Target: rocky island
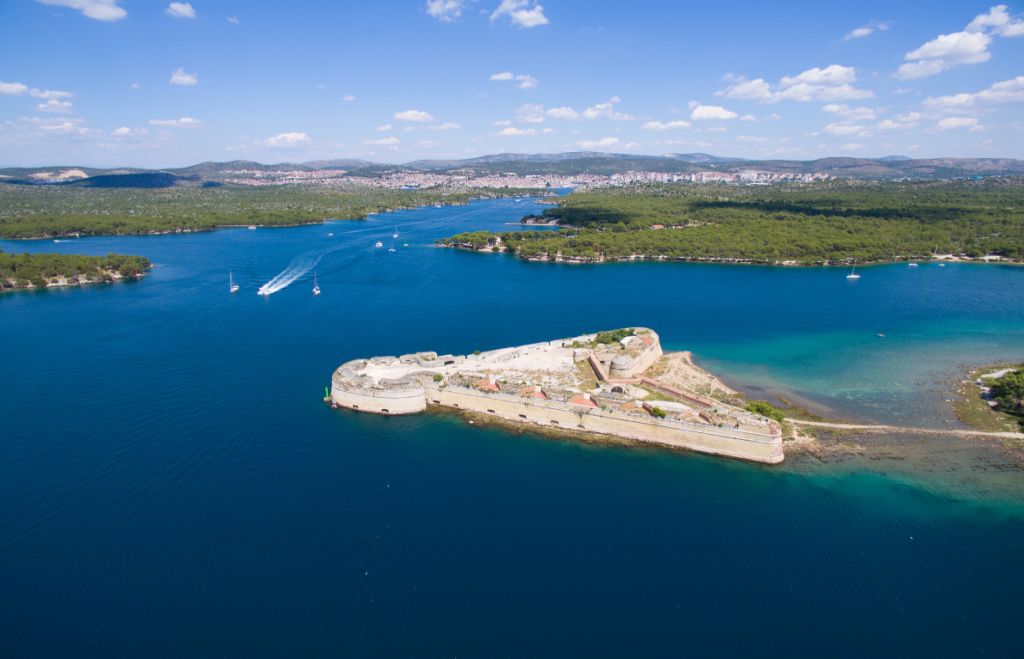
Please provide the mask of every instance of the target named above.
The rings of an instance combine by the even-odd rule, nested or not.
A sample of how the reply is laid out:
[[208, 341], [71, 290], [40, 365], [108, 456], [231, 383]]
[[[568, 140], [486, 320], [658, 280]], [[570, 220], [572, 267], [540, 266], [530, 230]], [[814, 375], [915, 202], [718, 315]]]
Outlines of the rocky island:
[[590, 434], [770, 464], [783, 462], [782, 426], [774, 420], [713, 398], [714, 393], [729, 390], [714, 377], [694, 366], [687, 353], [663, 354], [658, 334], [648, 328], [629, 328], [465, 355], [440, 355], [433, 351], [350, 360], [334, 370], [329, 401], [332, 406], [382, 415], [416, 414], [433, 407], [478, 414], [502, 423], [540, 426], [557, 432]]

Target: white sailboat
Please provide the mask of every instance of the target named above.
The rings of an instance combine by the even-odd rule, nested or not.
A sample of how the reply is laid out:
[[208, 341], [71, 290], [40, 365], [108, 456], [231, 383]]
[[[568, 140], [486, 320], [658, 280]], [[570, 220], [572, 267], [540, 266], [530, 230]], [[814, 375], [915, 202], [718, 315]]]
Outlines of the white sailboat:
[[399, 233], [397, 229], [397, 226], [395, 226], [394, 229], [392, 236], [393, 239], [397, 239], [399, 237]]
[[392, 253], [397, 251], [393, 244], [389, 247], [388, 252]]
[[856, 280], [860, 278], [860, 275], [855, 272], [855, 260], [854, 262], [851, 271], [846, 277], [849, 280]]
[[229, 293], [236, 293], [241, 287], [233, 281], [233, 274], [229, 269]]
[[379, 240], [375, 243], [374, 247], [377, 249], [383, 248], [383, 243]]
[[318, 285], [317, 280], [317, 276], [315, 272], [314, 274], [314, 285], [312, 291], [312, 292], [314, 296], [318, 296], [321, 294], [321, 290]]

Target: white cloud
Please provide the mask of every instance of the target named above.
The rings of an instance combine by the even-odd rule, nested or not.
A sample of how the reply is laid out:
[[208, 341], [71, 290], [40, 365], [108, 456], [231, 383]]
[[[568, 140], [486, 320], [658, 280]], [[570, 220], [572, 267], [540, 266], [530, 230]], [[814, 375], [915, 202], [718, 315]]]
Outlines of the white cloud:
[[351, 94], [346, 94], [343, 98], [342, 100], [346, 102], [353, 102], [357, 100], [356, 96], [355, 96]]
[[165, 10], [165, 13], [175, 18], [196, 18], [196, 12], [190, 3], [175, 2], [171, 2]]
[[392, 130], [393, 129], [393, 125], [389, 123], [385, 124], [384, 124], [377, 126], [376, 130], [380, 132], [387, 132]]
[[430, 130], [442, 131], [455, 130], [461, 129], [461, 125], [455, 122], [445, 122], [438, 125], [434, 125], [429, 127]]
[[191, 117], [182, 117], [177, 119], [151, 120], [147, 121], [151, 125], [163, 127], [173, 127], [177, 128], [181, 127], [188, 128], [194, 128], [202, 125], [201, 121]]
[[872, 22], [854, 29], [844, 35], [843, 40], [847, 41], [866, 37], [877, 31], [884, 31], [889, 29], [890, 25], [888, 22]]
[[656, 121], [646, 121], [641, 127], [646, 130], [657, 131], [662, 131], [676, 129], [687, 128], [691, 127], [691, 123], [683, 120], [673, 120], [668, 122]]
[[512, 24], [525, 28], [530, 28], [550, 24], [544, 13], [543, 6], [534, 0], [502, 0], [498, 7], [491, 13], [490, 20], [494, 21], [502, 17], [507, 17]]
[[730, 76], [726, 78], [735, 82], [723, 90], [717, 91], [716, 95], [742, 100], [751, 100], [770, 103], [786, 100], [801, 102], [861, 99], [873, 96], [873, 92], [856, 88], [853, 84], [857, 79], [855, 68], [834, 64], [822, 68], [818, 67], [808, 69], [794, 76], [784, 76], [775, 87], [761, 78], [750, 80]]
[[829, 104], [822, 107], [822, 111], [852, 120], [872, 120], [876, 118], [876, 110], [866, 107], [851, 107], [845, 104]]
[[80, 11], [85, 16], [92, 19], [107, 22], [121, 20], [127, 16], [126, 10], [119, 6], [120, 0], [36, 0], [42, 4], [65, 7]]
[[962, 31], [939, 35], [916, 49], [905, 54], [906, 63], [900, 66], [894, 75], [901, 79], [917, 79], [931, 76], [954, 67], [962, 65], [983, 63], [992, 58], [988, 49], [994, 36], [1015, 37], [1024, 35], [1024, 20], [1009, 15], [1006, 5], [998, 5], [991, 8], [988, 13], [977, 15]]
[[843, 122], [837, 122], [826, 125], [823, 130], [827, 134], [840, 136], [861, 135], [866, 134], [867, 130], [864, 126], [845, 121]]
[[928, 97], [924, 102], [925, 106], [935, 109], [946, 110], [953, 109], [958, 110], [964, 108], [987, 103], [1013, 103], [1024, 102], [1024, 75], [1012, 79], [995, 83], [989, 87], [981, 91], [973, 93], [963, 93], [938, 97]]
[[736, 137], [736, 141], [744, 143], [759, 143], [768, 141], [767, 137], [753, 136], [741, 135]]
[[28, 92], [29, 88], [21, 82], [8, 82], [0, 81], [0, 94], [11, 95], [22, 95]]
[[520, 106], [516, 111], [517, 121], [521, 123], [543, 123], [545, 116], [545, 110], [543, 105], [539, 104], [528, 103]]
[[440, 145], [439, 143], [431, 140], [421, 140], [416, 142], [415, 146], [419, 148], [432, 148]]
[[29, 119], [30, 123], [46, 133], [65, 134], [85, 135], [90, 131], [83, 125], [85, 120], [79, 119], [66, 119], [56, 120], [37, 118], [34, 117]]
[[0, 94], [16, 96], [27, 94], [32, 97], [47, 100], [56, 100], [73, 97], [72, 93], [67, 91], [31, 88], [24, 84], [19, 82], [6, 82], [0, 81]]
[[531, 89], [536, 87], [539, 81], [534, 76], [526, 74], [516, 74], [509, 71], [506, 71], [493, 74], [488, 79], [492, 81], [514, 81], [518, 84], [516, 86], [522, 89]]
[[112, 131], [112, 135], [120, 137], [131, 135], [132, 131], [130, 127], [123, 126]]
[[396, 112], [393, 118], [398, 121], [409, 122], [426, 122], [434, 120], [434, 116], [427, 112], [419, 110], [412, 109], [404, 111]]
[[198, 84], [198, 79], [197, 74], [185, 72], [183, 68], [179, 68], [173, 72], [169, 80], [170, 84], [182, 86], [192, 86]]
[[509, 120], [497, 120], [493, 122], [494, 127], [495, 126], [510, 126], [512, 122]]
[[605, 148], [619, 144], [619, 138], [615, 137], [605, 137], [597, 140], [586, 140], [575, 143], [578, 146], [586, 149]]
[[428, 15], [443, 22], [451, 22], [461, 17], [465, 4], [464, 0], [427, 0], [425, 9]]
[[524, 129], [510, 126], [503, 129], [495, 134], [498, 136], [509, 137], [528, 136], [537, 134], [537, 130], [533, 128]]
[[238, 17], [234, 16], [228, 16], [226, 19], [227, 22], [235, 25], [240, 24], [240, 21]]
[[980, 124], [978, 119], [973, 117], [948, 117], [939, 121], [935, 126], [940, 130], [944, 131], [948, 130], [965, 129], [974, 132], [983, 130], [984, 126]]
[[133, 89], [137, 89], [141, 88], [141, 84], [137, 83], [138, 82], [134, 82], [130, 84], [130, 88]]
[[385, 146], [396, 146], [401, 144], [401, 140], [396, 137], [392, 136], [384, 138], [377, 139], [364, 141], [364, 144], [370, 145]]
[[907, 130], [917, 126], [917, 121], [902, 121], [897, 118], [896, 120], [892, 119], [885, 119], [879, 122], [876, 126], [877, 130], [888, 131], [894, 131]]
[[294, 148], [307, 145], [312, 142], [311, 138], [304, 132], [284, 132], [266, 139], [262, 142], [265, 146], [273, 148]]
[[606, 101], [587, 108], [583, 111], [582, 116], [587, 119], [594, 119], [603, 118], [622, 121], [631, 121], [636, 118], [626, 113], [617, 112], [614, 108], [621, 100], [619, 96], [614, 96]]
[[1006, 5], [998, 5], [991, 8], [988, 13], [976, 16], [964, 29], [968, 32], [981, 32], [989, 30], [1001, 36], [1008, 37], [1024, 36], [1024, 20], [1010, 17]]
[[571, 107], [565, 106], [551, 108], [545, 111], [546, 116], [553, 119], [568, 120], [575, 121], [580, 119], [580, 115], [576, 110]]
[[72, 111], [72, 103], [69, 101], [63, 101], [55, 99], [50, 99], [36, 106], [36, 110], [43, 112], [64, 113], [68, 113]]
[[895, 76], [905, 80], [927, 77], [956, 66], [981, 63], [989, 60], [992, 54], [987, 50], [993, 38], [987, 33], [962, 31], [949, 34], [943, 34], [904, 55], [907, 62], [899, 67]]
[[840, 147], [842, 150], [850, 152], [862, 150], [864, 147], [864, 145], [859, 143], [846, 143]]
[[691, 119], [699, 121], [710, 120], [727, 120], [737, 118], [738, 114], [721, 106], [703, 105], [696, 102], [690, 102], [691, 114]]

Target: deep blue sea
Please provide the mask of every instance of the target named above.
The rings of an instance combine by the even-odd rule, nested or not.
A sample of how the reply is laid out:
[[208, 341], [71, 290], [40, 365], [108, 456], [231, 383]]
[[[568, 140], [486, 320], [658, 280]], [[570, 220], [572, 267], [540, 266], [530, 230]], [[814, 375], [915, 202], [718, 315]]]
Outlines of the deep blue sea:
[[[5, 251], [119, 252], [147, 255], [157, 266], [141, 282], [0, 295], [0, 656], [56, 656], [615, 656], [1020, 657], [1024, 595], [1024, 497], [979, 495], [975, 489], [899, 475], [868, 460], [840, 468], [766, 467], [683, 453], [584, 443], [475, 427], [449, 415], [382, 418], [329, 409], [320, 402], [333, 368], [352, 357], [426, 350], [466, 352], [633, 324], [656, 328], [668, 348], [694, 350], [698, 361], [747, 391], [795, 398], [837, 417], [938, 427], [951, 425], [944, 385], [970, 365], [1024, 359], [1024, 268], [960, 264], [868, 267], [854, 283], [841, 270], [676, 264], [554, 265], [433, 248], [435, 238], [469, 229], [500, 229], [536, 208], [532, 199], [477, 202], [465, 207], [427, 208], [301, 227], [65, 241], [0, 242]], [[266, 299], [256, 288], [281, 274], [295, 282]], [[229, 268], [242, 289], [227, 294]], [[314, 271], [324, 295], [310, 295]]]

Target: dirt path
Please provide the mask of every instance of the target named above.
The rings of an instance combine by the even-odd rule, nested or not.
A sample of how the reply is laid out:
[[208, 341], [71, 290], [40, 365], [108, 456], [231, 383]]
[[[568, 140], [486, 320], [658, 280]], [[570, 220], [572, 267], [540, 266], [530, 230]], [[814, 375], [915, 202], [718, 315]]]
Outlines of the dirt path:
[[962, 437], [969, 437], [973, 436], [1018, 439], [1024, 439], [1024, 433], [1018, 432], [1002, 432], [982, 431], [966, 429], [941, 429], [879, 425], [838, 423], [811, 421], [788, 418], [784, 420], [790, 424], [797, 425], [842, 429], [859, 430], [871, 432], [890, 432], [951, 435]]

